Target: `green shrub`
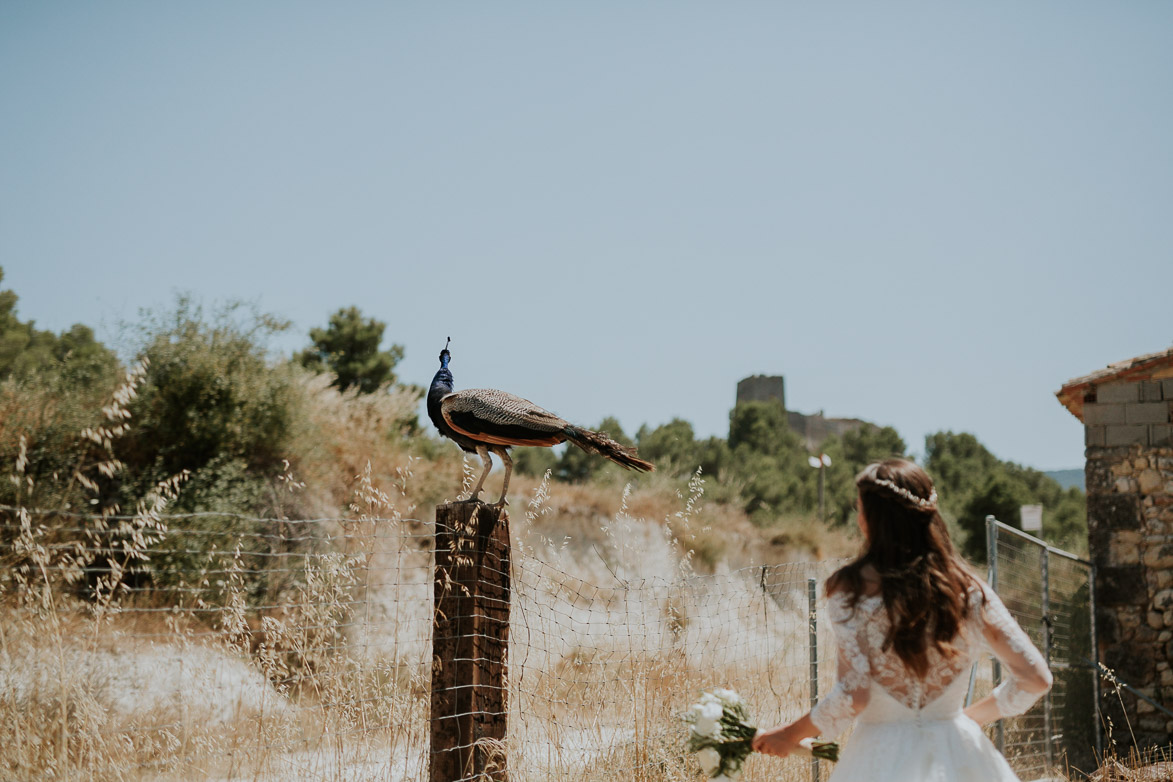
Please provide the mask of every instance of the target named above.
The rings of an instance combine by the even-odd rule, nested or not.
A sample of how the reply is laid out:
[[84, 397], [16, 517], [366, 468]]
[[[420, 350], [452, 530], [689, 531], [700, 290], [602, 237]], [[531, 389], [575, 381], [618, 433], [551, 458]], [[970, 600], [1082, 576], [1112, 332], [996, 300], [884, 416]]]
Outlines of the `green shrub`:
[[729, 447], [724, 439], [713, 437], [703, 440], [696, 440], [692, 424], [682, 419], [674, 419], [668, 423], [653, 429], [641, 427], [636, 438], [640, 455], [655, 464], [658, 471], [677, 476], [693, 475], [699, 466], [704, 475], [718, 483], [729, 466], [730, 454]]
[[292, 366], [270, 360], [266, 350], [267, 339], [287, 325], [239, 304], [229, 305], [206, 320], [200, 307], [181, 297], [173, 311], [162, 315], [148, 314], [139, 326], [139, 356], [150, 363], [137, 397], [130, 406], [133, 426], [115, 448], [133, 479], [123, 485], [122, 502], [129, 507], [148, 486], [183, 470], [191, 472], [190, 490], [182, 493], [173, 510], [229, 510], [241, 513], [265, 512], [265, 487], [281, 472], [299, 415], [302, 395]]

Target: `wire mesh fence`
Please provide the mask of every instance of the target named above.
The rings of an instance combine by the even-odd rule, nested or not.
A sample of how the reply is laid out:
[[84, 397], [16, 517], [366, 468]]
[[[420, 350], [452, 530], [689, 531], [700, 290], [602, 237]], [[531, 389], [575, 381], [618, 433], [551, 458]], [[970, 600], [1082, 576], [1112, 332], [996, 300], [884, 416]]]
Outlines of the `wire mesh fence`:
[[[420, 700], [422, 668], [430, 647], [431, 531], [426, 524], [412, 519], [257, 519], [225, 513], [159, 517], [149, 529], [138, 516], [112, 517], [8, 511], [0, 528], [5, 544], [3, 640], [0, 685], [5, 734], [0, 756], [3, 779], [183, 779], [290, 778], [325, 779], [404, 778], [398, 769], [426, 740], [427, 702]], [[119, 542], [140, 535], [131, 555]]]
[[[1099, 677], [1095, 666], [1093, 570], [1090, 563], [989, 517], [987, 527], [991, 583], [1009, 610], [1044, 655], [1055, 677], [1052, 689], [1026, 714], [997, 723], [994, 739], [1019, 774], [1027, 778], [1045, 777], [1056, 769], [1093, 769], [1096, 755], [1102, 753], [1099, 716], [1097, 710]], [[1000, 670], [994, 664], [992, 684], [1000, 678]]]
[[[0, 656], [0, 777], [7, 779], [407, 780], [428, 778], [433, 638], [434, 522], [407, 518], [262, 519], [229, 514], [106, 517], [9, 509], [0, 518], [4, 563]], [[682, 713], [704, 687], [731, 686], [746, 695], [763, 725], [793, 718], [809, 707], [812, 689], [809, 597], [812, 585], [821, 584], [835, 563], [800, 563], [699, 575], [682, 566], [660, 533], [628, 521], [611, 544], [582, 551], [516, 545], [510, 565], [512, 610], [509, 620], [508, 736], [500, 748], [512, 779], [695, 779], [696, 763], [684, 754]], [[815, 657], [823, 691], [831, 685], [833, 645], [826, 620], [817, 622]], [[772, 778], [811, 779], [809, 761], [794, 760], [769, 767]]]
[[[655, 578], [619, 580], [605, 586], [593, 584], [544, 563], [530, 560], [517, 567], [519, 618], [512, 648], [519, 682], [510, 727], [512, 756], [533, 772], [522, 779], [694, 779], [692, 763], [680, 755], [684, 736], [679, 716], [704, 688], [729, 687], [747, 698], [761, 724], [775, 724], [799, 716], [809, 705], [812, 689], [809, 590], [830, 574], [828, 563], [798, 563], [671, 580]], [[816, 622], [815, 656], [820, 666], [813, 682], [827, 688], [834, 670], [825, 660], [834, 651], [824, 622]], [[795, 779], [809, 779], [809, 770], [798, 760], [789, 762], [788, 772]]]
[[[428, 779], [436, 618], [435, 522], [398, 516], [289, 520], [222, 514], [106, 517], [0, 508], [3, 604], [0, 628], [0, 775], [4, 779], [421, 780]], [[841, 562], [802, 562], [697, 574], [662, 528], [620, 516], [602, 544], [551, 543], [529, 535], [519, 539], [504, 570], [511, 590], [508, 622], [507, 735], [482, 749], [506, 759], [512, 780], [695, 780], [698, 767], [684, 753], [681, 714], [705, 688], [731, 687], [747, 698], [760, 724], [777, 724], [798, 716], [834, 683], [834, 644], [822, 608], [822, 582]], [[1004, 746], [1024, 774], [1047, 764], [1047, 735], [1055, 754], [1092, 743], [1086, 738], [1090, 675], [1077, 662], [1089, 649], [1087, 575], [1080, 562], [1049, 553], [1047, 574], [1039, 581], [1040, 553], [1033, 543], [998, 532], [996, 585], [1012, 612], [1050, 655], [1057, 681], [1045, 715], [1037, 709], [1005, 726]], [[751, 758], [745, 779], [818, 780], [810, 761]]]

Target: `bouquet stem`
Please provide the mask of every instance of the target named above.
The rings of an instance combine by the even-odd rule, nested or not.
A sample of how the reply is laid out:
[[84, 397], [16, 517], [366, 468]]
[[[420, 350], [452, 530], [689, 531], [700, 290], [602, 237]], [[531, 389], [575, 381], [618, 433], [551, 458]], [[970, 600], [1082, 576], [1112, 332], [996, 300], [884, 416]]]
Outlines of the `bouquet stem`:
[[839, 745], [835, 742], [817, 740], [813, 738], [804, 738], [799, 743], [799, 749], [796, 754], [800, 753], [814, 758], [828, 760], [834, 762], [838, 762], [839, 752]]

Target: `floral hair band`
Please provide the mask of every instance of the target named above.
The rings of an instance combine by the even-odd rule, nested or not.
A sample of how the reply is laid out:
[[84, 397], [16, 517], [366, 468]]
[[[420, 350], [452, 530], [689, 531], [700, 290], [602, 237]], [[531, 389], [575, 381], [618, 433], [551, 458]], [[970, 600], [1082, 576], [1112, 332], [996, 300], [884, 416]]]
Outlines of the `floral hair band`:
[[919, 510], [928, 511], [936, 510], [938, 497], [937, 493], [934, 488], [927, 499], [921, 497], [887, 479], [874, 479], [870, 482], [887, 489], [916, 506]]

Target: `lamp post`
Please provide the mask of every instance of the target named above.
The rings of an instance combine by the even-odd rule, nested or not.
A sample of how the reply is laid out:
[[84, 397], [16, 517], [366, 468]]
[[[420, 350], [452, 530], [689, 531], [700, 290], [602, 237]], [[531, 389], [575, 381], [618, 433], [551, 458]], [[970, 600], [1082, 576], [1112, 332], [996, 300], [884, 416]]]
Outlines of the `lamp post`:
[[818, 496], [820, 521], [825, 524], [825, 468], [832, 463], [830, 457], [826, 453], [822, 453], [818, 456], [808, 456], [808, 462], [811, 467], [819, 470]]

